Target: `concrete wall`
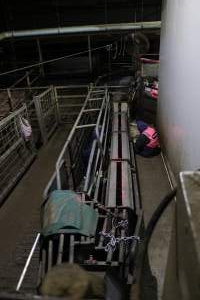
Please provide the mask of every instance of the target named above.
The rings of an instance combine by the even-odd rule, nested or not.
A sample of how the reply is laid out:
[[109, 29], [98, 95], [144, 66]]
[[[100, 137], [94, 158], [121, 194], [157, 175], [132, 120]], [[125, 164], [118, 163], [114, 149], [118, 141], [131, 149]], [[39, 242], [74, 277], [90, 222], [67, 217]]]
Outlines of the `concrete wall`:
[[158, 124], [161, 134], [161, 138], [165, 148], [164, 150], [176, 176], [180, 170], [195, 170], [200, 168], [200, 38], [199, 34], [200, 30], [200, 0], [165, 0], [163, 4], [160, 56], [161, 61], [159, 75], [160, 80], [159, 85], [160, 92], [158, 108]]

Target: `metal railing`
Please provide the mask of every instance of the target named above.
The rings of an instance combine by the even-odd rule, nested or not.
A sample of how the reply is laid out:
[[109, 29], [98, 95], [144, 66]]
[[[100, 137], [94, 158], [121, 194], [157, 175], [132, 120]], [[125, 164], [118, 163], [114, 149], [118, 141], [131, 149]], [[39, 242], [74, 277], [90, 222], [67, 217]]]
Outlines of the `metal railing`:
[[27, 108], [25, 104], [24, 106], [1, 121], [0, 122], [0, 204], [5, 197], [26, 169], [33, 159], [35, 155], [34, 147], [32, 138], [29, 142], [25, 142], [22, 135], [20, 123], [20, 118], [24, 116], [27, 120], [28, 118]]
[[[87, 140], [94, 130], [96, 136], [92, 144], [92, 148], [91, 153], [89, 160], [89, 166], [93, 165], [91, 164], [91, 156], [96, 148], [95, 144], [99, 144], [98, 145], [99, 150], [103, 156], [102, 142], [102, 138], [103, 130], [100, 135], [100, 126], [102, 125], [100, 121], [102, 118], [103, 111], [105, 112], [105, 106], [107, 106], [109, 102], [107, 88], [100, 90], [96, 90], [92, 87], [88, 94], [87, 98], [75, 123], [63, 148], [61, 152], [57, 161], [56, 166], [57, 188], [60, 189], [61, 187], [60, 170], [60, 165], [62, 161], [66, 157], [69, 164], [68, 170], [68, 174], [69, 178], [71, 178], [74, 190], [78, 187], [84, 174], [84, 160], [83, 155], [84, 147], [86, 146]], [[92, 172], [87, 170], [85, 182], [89, 181], [89, 177]], [[84, 184], [85, 187], [89, 185], [88, 184]]]
[[12, 112], [20, 108], [25, 104], [27, 105], [28, 112], [32, 128], [35, 141], [40, 143], [41, 137], [43, 142], [45, 144], [58, 124], [64, 124], [70, 127], [72, 127], [79, 113], [88, 93], [89, 87], [88, 85], [71, 85], [69, 86], [59, 86], [51, 87], [47, 86], [35, 87], [24, 87], [18, 88], [14, 87], [7, 89], [0, 89], [0, 120], [8, 116]]
[[89, 90], [89, 86], [87, 85], [70, 85], [68, 86], [56, 86], [54, 87], [56, 100], [57, 102], [59, 118], [59, 123], [63, 123], [69, 125], [73, 125], [80, 111], [87, 96]]
[[56, 165], [56, 169], [44, 192], [45, 199], [53, 189], [64, 189], [68, 188], [81, 191], [85, 193], [90, 193], [100, 172], [98, 172], [101, 166], [103, 155], [104, 157], [108, 136], [108, 131], [110, 116], [110, 106], [107, 88], [97, 89], [91, 86], [86, 99], [79, 114], [58, 158]]

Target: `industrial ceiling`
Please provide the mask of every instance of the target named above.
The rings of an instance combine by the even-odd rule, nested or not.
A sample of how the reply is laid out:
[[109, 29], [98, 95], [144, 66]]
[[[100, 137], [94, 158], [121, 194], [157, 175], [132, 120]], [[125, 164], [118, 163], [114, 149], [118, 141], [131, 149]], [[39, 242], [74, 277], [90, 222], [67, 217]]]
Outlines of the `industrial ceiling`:
[[[70, 1], [59, 0], [25, 1], [1, 0], [0, 19], [0, 73], [4, 72], [32, 64], [37, 63], [41, 58], [45, 60], [74, 53], [88, 49], [88, 35], [90, 35], [90, 45], [92, 48], [101, 46], [109, 43], [126, 34], [125, 30], [128, 24], [132, 26], [137, 22], [161, 21], [161, 0], [94, 0]], [[156, 22], [155, 28], [150, 28], [144, 32], [150, 38], [151, 42], [150, 52], [158, 52], [159, 42], [159, 27]], [[93, 25], [99, 25], [103, 30], [86, 31], [82, 32], [85, 27], [95, 29]], [[71, 33], [61, 32], [63, 28], [67, 31], [73, 30]], [[114, 31], [109, 29], [111, 25], [115, 27]], [[54, 32], [54, 34], [49, 34], [49, 30]], [[77, 32], [74, 26], [79, 27]], [[129, 27], [128, 34], [132, 30]], [[0, 76], [0, 85], [2, 78]]]
[[23, 1], [1, 0], [0, 21], [0, 30], [3, 31], [18, 30], [42, 28], [55, 27], [86, 25], [110, 23], [121, 23], [139, 21], [153, 21], [160, 20], [161, 16], [161, 0], [88, 0], [76, 1], [78, 0], [71, 1], [61, 0]]

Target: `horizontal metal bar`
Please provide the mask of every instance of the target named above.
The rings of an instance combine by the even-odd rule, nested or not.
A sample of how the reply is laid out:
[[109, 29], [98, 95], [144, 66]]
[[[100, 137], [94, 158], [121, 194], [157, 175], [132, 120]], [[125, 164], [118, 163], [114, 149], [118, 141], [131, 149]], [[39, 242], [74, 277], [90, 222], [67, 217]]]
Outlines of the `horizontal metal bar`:
[[105, 93], [105, 90], [92, 90], [91, 94], [94, 94]]
[[83, 103], [79, 104], [64, 104], [60, 105], [59, 103], [59, 108], [67, 108], [78, 107], [82, 107], [83, 105]]
[[97, 108], [93, 109], [84, 109], [83, 112], [91, 112], [100, 111], [100, 108]]
[[102, 97], [98, 98], [91, 98], [87, 100], [89, 101], [95, 101], [102, 100], [104, 98]]
[[62, 98], [60, 99], [64, 98], [68, 99], [75, 98], [80, 98], [85, 97], [88, 95], [86, 94], [80, 94], [76, 95], [78, 94], [74, 95], [73, 94], [71, 95], [59, 95], [58, 93], [57, 98]]
[[[32, 87], [21, 87], [15, 88], [17, 87], [12, 88], [8, 88], [12, 91], [16, 91], [25, 90], [31, 90], [29, 89], [33, 90], [42, 89], [46, 89], [50, 87], [48, 86], [36, 86]], [[5, 87], [4, 89], [0, 89], [0, 92], [4, 91], [8, 91], [7, 90]]]
[[81, 128], [94, 127], [97, 125], [95, 124], [84, 124], [86, 125], [81, 125], [75, 127], [77, 128]]

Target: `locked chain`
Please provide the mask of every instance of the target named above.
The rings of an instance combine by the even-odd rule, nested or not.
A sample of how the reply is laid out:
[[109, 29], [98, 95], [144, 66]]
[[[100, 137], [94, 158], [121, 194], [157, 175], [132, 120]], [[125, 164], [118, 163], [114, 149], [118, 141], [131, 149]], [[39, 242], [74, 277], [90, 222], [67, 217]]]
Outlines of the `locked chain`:
[[134, 236], [125, 237], [115, 238], [115, 236], [113, 234], [104, 232], [99, 232], [99, 234], [106, 238], [109, 238], [110, 240], [107, 244], [105, 248], [106, 253], [107, 252], [112, 251], [113, 253], [116, 249], [116, 244], [120, 243], [122, 241], [126, 243], [131, 240], [137, 240], [135, 241], [140, 242], [140, 238], [141, 237], [137, 236], [132, 235]]

